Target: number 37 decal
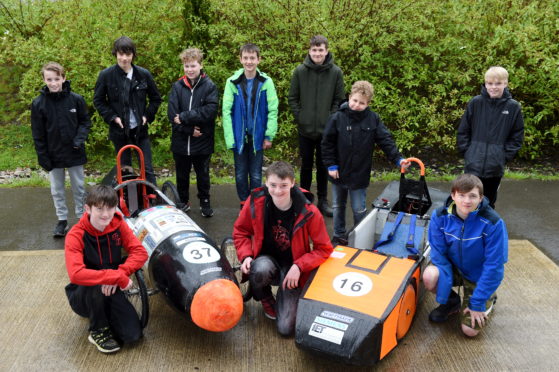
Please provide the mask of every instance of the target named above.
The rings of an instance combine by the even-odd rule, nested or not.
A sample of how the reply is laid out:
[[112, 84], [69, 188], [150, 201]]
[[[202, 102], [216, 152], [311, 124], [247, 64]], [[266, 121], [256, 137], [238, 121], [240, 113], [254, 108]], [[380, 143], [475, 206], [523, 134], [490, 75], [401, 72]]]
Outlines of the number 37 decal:
[[186, 245], [183, 250], [183, 257], [187, 262], [195, 264], [202, 264], [214, 262], [218, 261], [220, 259], [220, 255], [214, 247], [205, 242], [193, 242]]

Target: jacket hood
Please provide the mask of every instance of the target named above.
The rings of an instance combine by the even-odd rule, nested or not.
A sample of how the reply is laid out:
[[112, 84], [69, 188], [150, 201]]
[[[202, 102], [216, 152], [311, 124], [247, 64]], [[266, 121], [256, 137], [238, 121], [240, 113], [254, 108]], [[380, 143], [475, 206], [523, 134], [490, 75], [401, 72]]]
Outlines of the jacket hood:
[[508, 100], [512, 99], [512, 96], [508, 88], [509, 87], [505, 87], [502, 97], [498, 98], [490, 98], [489, 94], [484, 84], [482, 84], [481, 87], [481, 95], [492, 102], [504, 102]]
[[[242, 68], [238, 70], [231, 76], [230, 80], [235, 84], [239, 84], [242, 79], [245, 79], [244, 73], [244, 69]], [[257, 70], [255, 78], [256, 79], [260, 79], [258, 80], [264, 81], [268, 79], [269, 77], [267, 74], [262, 72], [258, 69]]]
[[[453, 200], [451, 194], [447, 199], [443, 208], [445, 213], [449, 214], [453, 214], [456, 215], [456, 213], [454, 213], [455, 207], [454, 209], [455, 204]], [[470, 215], [473, 214], [477, 214], [483, 210], [484, 210], [489, 207], [489, 202], [488, 198], [484, 196], [482, 199], [481, 203], [479, 204], [477, 209], [471, 212]]]
[[207, 80], [207, 76], [203, 70], [201, 70], [201, 72], [198, 78], [192, 85], [186, 75], [184, 75], [177, 80], [182, 81], [183, 84], [190, 89], [197, 86], [197, 85], [201, 85]]
[[121, 214], [117, 212], [114, 215], [109, 225], [102, 231], [97, 230], [91, 223], [89, 214], [85, 211], [83, 215], [79, 220], [78, 225], [80, 227], [84, 230], [89, 234], [93, 236], [99, 236], [106, 235], [116, 230], [120, 225], [123, 220], [123, 218]]
[[368, 106], [363, 110], [362, 111], [358, 111], [352, 110], [349, 106], [349, 104], [346, 100], [340, 107], [339, 111], [342, 111], [346, 113], [352, 120], [357, 121], [361, 121], [368, 115], [369, 115], [370, 110]]
[[41, 88], [40, 93], [46, 96], [52, 97], [55, 98], [62, 97], [68, 95], [71, 91], [70, 80], [66, 80], [62, 85], [62, 88], [60, 92], [52, 92], [48, 89], [47, 85], [45, 85]]
[[315, 64], [312, 60], [309, 54], [307, 54], [303, 63], [305, 66], [313, 70], [320, 71], [318, 72], [323, 71], [331, 68], [334, 64], [334, 60], [333, 55], [329, 52], [328, 52], [323, 63], [324, 64], [319, 65]]
[[[312, 204], [314, 199], [314, 195], [310, 192], [295, 185], [291, 190], [291, 196], [293, 204], [294, 210], [298, 215], [305, 213], [305, 205]], [[260, 191], [263, 191], [266, 198], [272, 203], [272, 198], [265, 184]], [[258, 188], [254, 190], [259, 190]]]

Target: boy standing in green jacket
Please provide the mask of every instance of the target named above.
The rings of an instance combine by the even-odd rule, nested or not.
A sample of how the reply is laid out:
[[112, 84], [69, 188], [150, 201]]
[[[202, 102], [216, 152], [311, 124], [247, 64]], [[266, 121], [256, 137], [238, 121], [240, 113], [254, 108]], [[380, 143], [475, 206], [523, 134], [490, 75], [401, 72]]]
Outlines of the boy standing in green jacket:
[[302, 160], [300, 175], [300, 187], [310, 191], [313, 167], [314, 162], [316, 166], [316, 179], [317, 185], [318, 207], [322, 214], [329, 217], [333, 215], [332, 210], [329, 206], [327, 198], [328, 182], [328, 172], [322, 161], [321, 146], [322, 135], [329, 116], [337, 111], [340, 103], [345, 98], [343, 76], [341, 69], [334, 64], [333, 56], [328, 50], [328, 41], [323, 35], [314, 35], [310, 41], [309, 52], [304, 61], [294, 70], [291, 81], [288, 101], [298, 127], [299, 135], [299, 149]]
[[251, 190], [261, 186], [263, 157], [263, 151], [272, 147], [272, 142], [277, 131], [278, 99], [272, 79], [257, 69], [260, 59], [260, 50], [255, 44], [249, 43], [242, 46], [240, 50], [240, 61], [243, 67], [234, 73], [226, 82], [223, 100], [223, 122], [224, 134], [227, 148], [232, 149], [234, 154], [236, 185], [238, 196], [242, 206], [249, 195]]

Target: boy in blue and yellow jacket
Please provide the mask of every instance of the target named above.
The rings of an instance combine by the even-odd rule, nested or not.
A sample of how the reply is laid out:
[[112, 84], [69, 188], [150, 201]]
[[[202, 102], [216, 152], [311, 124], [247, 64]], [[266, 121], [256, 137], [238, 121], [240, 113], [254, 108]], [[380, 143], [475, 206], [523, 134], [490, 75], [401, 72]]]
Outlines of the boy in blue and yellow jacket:
[[[434, 322], [445, 322], [450, 314], [460, 311], [462, 319], [462, 330], [465, 335], [472, 337], [477, 335], [486, 322], [496, 300], [495, 292], [504, 278], [504, 266], [508, 257], [508, 235], [505, 223], [491, 207], [487, 198], [483, 196], [483, 184], [477, 176], [470, 174], [464, 174], [457, 177], [452, 183], [451, 194], [445, 206], [438, 209], [431, 218], [428, 237], [431, 248], [432, 264], [425, 269], [423, 279], [426, 289], [436, 293], [436, 299], [441, 305], [430, 313], [429, 319]], [[464, 287], [462, 306], [460, 295], [452, 290], [453, 286]]]
[[240, 61], [244, 68], [235, 72], [226, 82], [223, 100], [223, 122], [224, 134], [227, 148], [232, 149], [234, 154], [236, 185], [238, 195], [242, 205], [249, 195], [251, 190], [261, 186], [262, 174], [263, 151], [272, 147], [272, 142], [277, 131], [278, 99], [272, 79], [257, 69], [260, 59], [260, 51], [256, 45], [250, 43], [242, 46], [240, 50]]

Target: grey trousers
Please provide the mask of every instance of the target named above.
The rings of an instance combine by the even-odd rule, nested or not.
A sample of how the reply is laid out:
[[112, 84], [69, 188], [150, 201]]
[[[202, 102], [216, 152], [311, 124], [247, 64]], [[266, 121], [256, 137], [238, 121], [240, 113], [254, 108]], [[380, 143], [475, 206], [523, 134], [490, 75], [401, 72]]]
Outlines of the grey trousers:
[[[54, 168], [49, 173], [51, 192], [58, 220], [68, 220], [68, 209], [66, 204], [65, 189], [65, 168]], [[75, 208], [75, 214], [78, 219], [82, 216], [84, 203], [85, 192], [84, 179], [84, 169], [83, 165], [67, 168], [71, 184]]]

